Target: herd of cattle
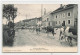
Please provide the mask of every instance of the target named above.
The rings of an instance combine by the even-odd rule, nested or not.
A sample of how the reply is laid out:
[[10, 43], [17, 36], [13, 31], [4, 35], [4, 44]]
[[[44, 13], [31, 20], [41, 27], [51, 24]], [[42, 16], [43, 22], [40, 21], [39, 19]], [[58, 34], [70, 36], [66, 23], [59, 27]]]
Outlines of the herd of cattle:
[[[69, 45], [72, 46], [72, 39], [76, 40], [77, 43], [77, 28], [70, 28], [70, 27], [61, 27], [61, 28], [59, 28], [60, 29], [60, 36], [59, 36], [59, 39], [61, 41], [61, 40], [66, 39], [66, 41], [68, 41]], [[12, 43], [13, 42], [13, 39], [15, 37], [15, 31], [17, 31], [18, 29], [26, 29], [22, 27], [22, 28], [16, 28], [16, 29], [15, 28], [14, 29], [12, 28], [14, 30], [8, 29], [6, 28], [6, 29], [3, 29], [3, 40], [4, 42], [11, 42]], [[35, 29], [33, 26], [32, 28], [26, 28], [30, 30], [33, 30], [33, 31], [36, 30], [37, 33], [41, 32], [42, 30], [45, 30], [46, 33], [48, 33], [51, 32], [54, 37], [55, 32], [54, 30], [56, 28], [50, 27], [50, 26], [42, 28], [41, 27], [36, 27]], [[5, 30], [7, 31], [8, 34], [8, 37], [6, 37], [4, 36], [5, 34], [4, 32], [5, 32]], [[57, 30], [58, 28], [56, 29]], [[6, 39], [7, 38], [7, 39]], [[6, 40], [6, 41], [5, 41]]]
[[[66, 39], [64, 40], [68, 42], [70, 46], [72, 46], [72, 42], [73, 38], [77, 43], [77, 28], [64, 27], [59, 28], [60, 30], [60, 34], [59, 39], [60, 41], [64, 39]], [[47, 33], [51, 32], [54, 37], [55, 31], [54, 30], [55, 28], [48, 26], [49, 27], [41, 28], [37, 28], [36, 31], [38, 32], [39, 31], [40, 32], [42, 30], [46, 30], [46, 34]], [[56, 31], [58, 29], [57, 27]]]
[[[70, 46], [72, 46], [72, 42], [73, 38], [77, 43], [77, 28], [64, 27], [62, 26], [63, 27], [59, 28], [60, 30], [60, 34], [59, 39], [60, 41], [66, 39], [64, 40], [68, 42]], [[42, 31], [45, 30], [46, 34], [47, 33], [51, 32], [54, 37], [55, 31], [54, 30], [55, 28], [49, 26], [47, 27], [43, 27], [45, 28], [39, 27], [35, 27], [37, 28], [31, 27], [27, 29], [32, 30], [34, 30], [32, 31], [36, 30], [37, 34]], [[58, 29], [57, 27], [56, 30]], [[24, 29], [23, 27], [22, 29]]]

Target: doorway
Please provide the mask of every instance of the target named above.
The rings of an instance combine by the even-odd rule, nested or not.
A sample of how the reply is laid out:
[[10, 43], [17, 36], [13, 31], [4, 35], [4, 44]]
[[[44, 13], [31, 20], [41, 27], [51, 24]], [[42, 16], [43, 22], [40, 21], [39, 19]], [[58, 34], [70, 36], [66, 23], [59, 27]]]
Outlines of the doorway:
[[65, 26], [65, 21], [63, 21], [63, 26]]

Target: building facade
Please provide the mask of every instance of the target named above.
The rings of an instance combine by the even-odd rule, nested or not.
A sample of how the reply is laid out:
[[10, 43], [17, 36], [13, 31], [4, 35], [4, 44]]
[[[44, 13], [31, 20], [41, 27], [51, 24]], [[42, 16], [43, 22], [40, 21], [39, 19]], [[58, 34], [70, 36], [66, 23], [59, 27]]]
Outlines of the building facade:
[[52, 16], [51, 12], [48, 13], [42, 16], [42, 23], [43, 27], [52, 26], [56, 25], [55, 24], [55, 23], [52, 18], [54, 17]]
[[39, 18], [35, 18], [23, 20], [24, 26], [28, 26], [26, 27], [31, 26], [32, 26], [36, 27], [38, 24], [42, 19], [40, 16]]
[[55, 27], [59, 27], [63, 25], [64, 26], [66, 26], [75, 27], [77, 24], [76, 20], [78, 19], [78, 5], [76, 4], [70, 4], [62, 6], [61, 7], [51, 13], [53, 17], [54, 18], [52, 18], [54, 22], [55, 20]]
[[73, 27], [77, 27], [77, 23], [78, 15], [78, 5], [76, 4], [67, 4], [69, 5], [64, 5], [63, 7], [62, 4], [59, 8], [52, 12], [46, 14], [42, 16], [42, 23], [44, 27], [50, 26], [55, 27], [68, 26]]

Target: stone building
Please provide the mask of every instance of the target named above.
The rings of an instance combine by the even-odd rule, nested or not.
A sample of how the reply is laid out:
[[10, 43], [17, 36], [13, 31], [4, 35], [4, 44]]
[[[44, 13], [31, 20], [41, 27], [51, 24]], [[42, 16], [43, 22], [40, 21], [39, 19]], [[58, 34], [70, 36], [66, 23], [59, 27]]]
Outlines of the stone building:
[[51, 12], [47, 13], [46, 14], [42, 16], [42, 23], [43, 27], [52, 26], [56, 25], [55, 24], [55, 23], [52, 19], [53, 17], [51, 13]]
[[37, 18], [38, 17], [30, 19], [23, 20], [24, 24], [24, 26], [32, 26], [36, 27], [37, 23], [43, 19], [41, 17]]
[[55, 27], [61, 27], [62, 25], [65, 26], [77, 27], [77, 23], [78, 15], [78, 5], [76, 4], [72, 4], [64, 5], [63, 7], [62, 3], [59, 8], [52, 12], [50, 12], [42, 16], [42, 23], [44, 27], [50, 26]]
[[77, 25], [78, 13], [78, 5], [76, 4], [70, 4], [66, 5], [62, 6], [62, 5], [57, 9], [51, 13], [53, 17], [52, 20], [55, 21], [55, 26], [58, 27], [63, 26], [61, 25], [65, 26], [69, 26], [74, 27]]

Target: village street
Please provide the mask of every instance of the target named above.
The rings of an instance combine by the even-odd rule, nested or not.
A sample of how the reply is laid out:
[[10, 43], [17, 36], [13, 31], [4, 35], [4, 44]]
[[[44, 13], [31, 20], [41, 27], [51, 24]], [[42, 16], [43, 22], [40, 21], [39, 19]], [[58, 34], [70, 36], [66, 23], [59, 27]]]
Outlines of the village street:
[[3, 21], [2, 24], [2, 37], [3, 35], [2, 46], [3, 44], [2, 52], [56, 52], [54, 53], [59, 52], [78, 52], [78, 4], [3, 4], [2, 7], [3, 5], [2, 16]]
[[[39, 34], [37, 34], [36, 31], [30, 31], [26, 29], [21, 29], [23, 30], [19, 29], [21, 30], [16, 31], [16, 36], [15, 34], [14, 42], [13, 46], [57, 46], [61, 47], [59, 46], [65, 47], [69, 47], [69, 45], [67, 41], [66, 43], [63, 39], [63, 43], [61, 45], [59, 38], [59, 30], [57, 30], [55, 35], [54, 36], [50, 33], [49, 33], [48, 37], [46, 33], [39, 32], [41, 33]], [[74, 41], [73, 46], [73, 47], [76, 46]]]

